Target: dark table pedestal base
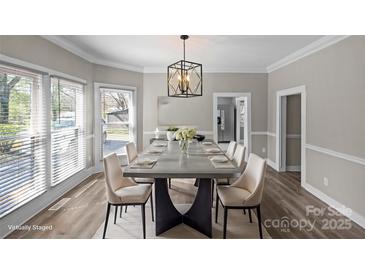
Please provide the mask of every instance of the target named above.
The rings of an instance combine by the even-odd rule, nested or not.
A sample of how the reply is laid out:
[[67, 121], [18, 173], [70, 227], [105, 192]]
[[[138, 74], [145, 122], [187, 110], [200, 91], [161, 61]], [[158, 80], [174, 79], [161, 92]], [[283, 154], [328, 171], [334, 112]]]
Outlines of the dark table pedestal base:
[[211, 179], [199, 179], [199, 185], [197, 194], [191, 207], [185, 214], [181, 214], [175, 207], [172, 202], [168, 191], [167, 178], [155, 178], [155, 193], [156, 215], [156, 236], [157, 236], [164, 232], [181, 223], [183, 223], [193, 228], [210, 238], [212, 237], [212, 213], [211, 209], [212, 201], [212, 186]]

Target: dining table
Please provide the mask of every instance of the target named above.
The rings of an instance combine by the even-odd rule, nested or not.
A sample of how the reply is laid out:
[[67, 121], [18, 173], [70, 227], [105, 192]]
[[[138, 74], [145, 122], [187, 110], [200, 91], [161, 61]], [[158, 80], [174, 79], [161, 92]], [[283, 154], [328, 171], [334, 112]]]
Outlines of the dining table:
[[[240, 176], [241, 172], [240, 168], [232, 161], [227, 158], [227, 161], [218, 163], [214, 161], [216, 157], [220, 158], [225, 157], [225, 154], [215, 142], [208, 140], [201, 142], [194, 141], [189, 143], [187, 151], [182, 151], [178, 141], [160, 141], [156, 140], [146, 148], [143, 152], [138, 155], [137, 159], [123, 169], [123, 176], [135, 178], [154, 178], [155, 217], [155, 232], [157, 236], [174, 227], [182, 223], [189, 226], [212, 239], [212, 195], [215, 178], [230, 178]], [[191, 206], [186, 213], [180, 213], [174, 205], [169, 194], [168, 183], [168, 178], [195, 178], [196, 180], [198, 189], [194, 200]]]

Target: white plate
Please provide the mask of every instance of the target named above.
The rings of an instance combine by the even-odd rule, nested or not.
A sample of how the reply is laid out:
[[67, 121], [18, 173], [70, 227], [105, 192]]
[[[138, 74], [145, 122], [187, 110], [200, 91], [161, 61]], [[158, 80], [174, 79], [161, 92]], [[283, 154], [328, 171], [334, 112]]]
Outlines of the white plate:
[[150, 154], [158, 154], [164, 152], [162, 150], [154, 149], [151, 149], [147, 150], [147, 153]]
[[213, 143], [209, 141], [206, 141], [201, 143], [204, 145], [212, 145]]
[[224, 163], [228, 162], [228, 159], [224, 156], [215, 156], [211, 158], [212, 161], [218, 163]]
[[152, 145], [155, 147], [165, 147], [168, 145], [166, 144], [160, 143], [156, 143]]
[[137, 159], [135, 163], [135, 164], [140, 165], [152, 165], [155, 161], [156, 160], [144, 159]]

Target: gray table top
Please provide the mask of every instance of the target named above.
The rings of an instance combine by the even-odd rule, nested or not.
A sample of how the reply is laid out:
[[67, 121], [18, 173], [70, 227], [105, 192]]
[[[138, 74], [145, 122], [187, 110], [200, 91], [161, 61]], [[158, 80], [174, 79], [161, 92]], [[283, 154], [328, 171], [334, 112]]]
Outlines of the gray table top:
[[[139, 155], [139, 159], [145, 158], [152, 159], [157, 159], [157, 163], [151, 168], [133, 168], [128, 166], [123, 169], [123, 173], [125, 177], [148, 178], [221, 178], [238, 177], [242, 171], [232, 162], [235, 168], [215, 168], [207, 156], [213, 156], [208, 154], [204, 148], [208, 147], [200, 143], [191, 143], [189, 146], [188, 155], [183, 155], [179, 147], [179, 143], [176, 141], [165, 142], [155, 141], [143, 153]], [[147, 153], [151, 148], [165, 150], [161, 153], [156, 155], [149, 154]], [[156, 142], [161, 143], [166, 143], [168, 147], [155, 147]], [[214, 142], [210, 147], [218, 147]]]

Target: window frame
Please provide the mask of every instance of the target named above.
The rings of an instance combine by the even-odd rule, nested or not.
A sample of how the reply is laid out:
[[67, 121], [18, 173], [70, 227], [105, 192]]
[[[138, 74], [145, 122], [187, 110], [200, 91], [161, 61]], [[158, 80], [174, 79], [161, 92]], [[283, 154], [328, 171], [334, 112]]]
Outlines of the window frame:
[[[88, 87], [88, 81], [81, 78], [39, 65], [19, 59], [5, 55], [0, 53], [0, 62], [4, 65], [34, 72], [42, 75], [42, 88], [45, 95], [45, 103], [44, 110], [48, 122], [46, 124], [46, 149], [46, 163], [45, 167], [46, 179], [46, 191], [42, 194], [33, 198], [2, 217], [0, 221], [0, 233], [7, 231], [5, 224], [4, 220], [8, 223], [20, 224], [30, 217], [35, 214], [66, 193], [70, 189], [78, 185], [84, 180], [93, 174], [94, 174], [94, 162], [92, 157], [93, 149], [86, 146], [86, 153], [90, 154], [86, 160], [87, 161], [86, 168], [64, 180], [61, 184], [51, 186], [51, 168], [50, 164], [51, 156], [51, 145], [50, 141], [51, 135], [51, 98], [50, 94], [51, 88], [51, 76], [56, 76], [63, 79], [80, 83], [84, 85], [85, 99], [85, 109], [89, 108], [94, 105], [90, 99], [94, 96], [90, 94], [91, 90]], [[86, 118], [85, 117], [86, 127], [86, 138], [89, 139], [95, 136], [89, 133], [88, 125], [93, 122]], [[5, 236], [12, 231], [8, 231]]]
[[[80, 130], [84, 132], [86, 136], [87, 127], [86, 108], [87, 108], [86, 101], [86, 84], [80, 82], [56, 75], [49, 75], [49, 100], [50, 100], [48, 116], [49, 119], [47, 124], [50, 128], [49, 137], [50, 149], [47, 154], [52, 158], [52, 136], [67, 130], [71, 131], [76, 130]], [[82, 119], [81, 124], [78, 120], [78, 116], [77, 115], [80, 110], [76, 109], [78, 108], [77, 99], [78, 94], [75, 90], [75, 125], [71, 127], [68, 127], [55, 129], [52, 124], [52, 79], [62, 80], [79, 85], [81, 86], [82, 104], [82, 110], [81, 108], [82, 115]], [[49, 171], [50, 175], [49, 179], [51, 187], [56, 187], [57, 185], [61, 185], [70, 178], [71, 178], [81, 171], [87, 169], [87, 144], [85, 136], [83, 142], [85, 143], [80, 147], [85, 149], [84, 154], [85, 158], [84, 160], [85, 162], [83, 167], [79, 170], [71, 174], [64, 178], [60, 181], [55, 182], [53, 181], [52, 166], [52, 160], [50, 157], [49, 166]], [[77, 138], [81, 138], [78, 135]]]

